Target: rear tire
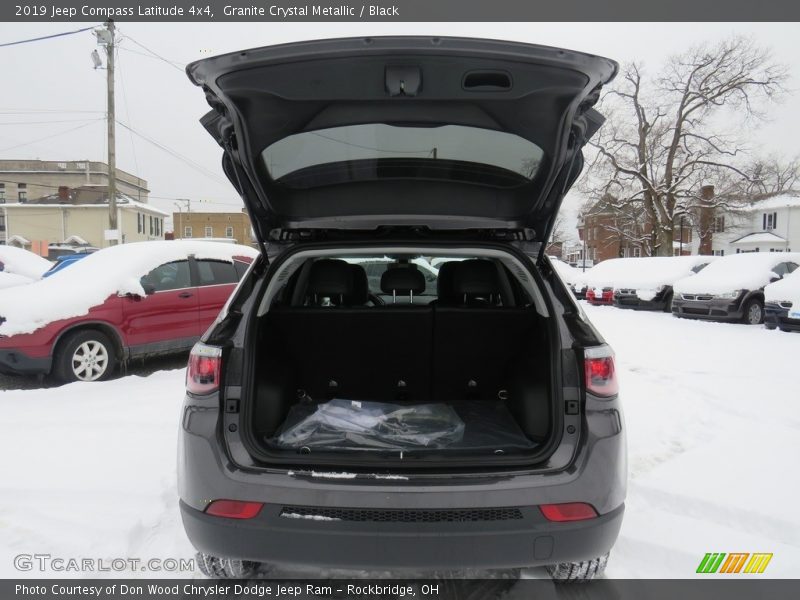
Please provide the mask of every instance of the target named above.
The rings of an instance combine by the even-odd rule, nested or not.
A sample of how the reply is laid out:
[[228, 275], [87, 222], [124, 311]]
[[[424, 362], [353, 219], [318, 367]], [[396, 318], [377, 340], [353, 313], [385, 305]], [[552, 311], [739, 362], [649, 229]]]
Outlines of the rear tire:
[[763, 323], [764, 319], [764, 310], [763, 303], [754, 297], [746, 302], [743, 312], [743, 321], [745, 324], [756, 325]]
[[202, 553], [197, 553], [196, 558], [199, 569], [205, 576], [215, 579], [239, 579], [248, 577], [254, 574], [257, 570], [259, 563], [252, 561], [224, 558]]
[[115, 370], [117, 359], [115, 346], [109, 336], [99, 331], [87, 329], [69, 333], [58, 345], [54, 359], [53, 375], [62, 382], [72, 382], [81, 381], [88, 382], [108, 379]]
[[552, 579], [557, 583], [568, 582], [572, 582], [589, 581], [603, 574], [605, 570], [609, 556], [609, 552], [604, 555], [594, 559], [578, 562], [565, 562], [547, 566], [546, 568]]

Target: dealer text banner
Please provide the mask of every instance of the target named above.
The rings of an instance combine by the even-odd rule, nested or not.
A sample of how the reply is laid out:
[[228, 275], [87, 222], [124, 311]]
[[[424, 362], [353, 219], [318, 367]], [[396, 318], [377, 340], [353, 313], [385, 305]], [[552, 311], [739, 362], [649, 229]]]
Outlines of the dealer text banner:
[[783, 0], [729, 0], [722, 2], [707, 0], [672, 0], [668, 2], [643, 2], [639, 0], [561, 0], [555, 2], [545, 0], [391, 0], [309, 2], [280, 0], [248, 1], [214, 0], [151, 0], [147, 1], [125, 0], [68, 0], [17, 2], [4, 0], [0, 5], [0, 21], [95, 21], [109, 19], [124, 21], [244, 22], [297, 21], [319, 22], [332, 21], [474, 22], [547, 21], [648, 21], [743, 22], [800, 21], [800, 3]]

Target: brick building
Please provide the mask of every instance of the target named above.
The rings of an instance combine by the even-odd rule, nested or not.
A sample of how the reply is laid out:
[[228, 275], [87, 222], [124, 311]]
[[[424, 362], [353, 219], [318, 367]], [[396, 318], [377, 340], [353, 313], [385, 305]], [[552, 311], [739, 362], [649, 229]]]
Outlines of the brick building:
[[252, 226], [248, 215], [243, 208], [240, 212], [196, 212], [184, 211], [173, 213], [173, 233], [174, 239], [205, 238], [230, 239], [240, 244], [249, 245], [253, 244]]

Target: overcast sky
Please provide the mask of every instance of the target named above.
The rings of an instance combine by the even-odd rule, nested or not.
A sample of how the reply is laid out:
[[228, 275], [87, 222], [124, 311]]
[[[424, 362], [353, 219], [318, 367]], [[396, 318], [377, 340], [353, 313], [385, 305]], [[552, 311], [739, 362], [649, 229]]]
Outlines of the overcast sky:
[[[800, 24], [709, 24], [447, 23], [385, 24], [373, 23], [315, 24], [264, 23], [254, 24], [154, 24], [120, 23], [118, 28], [121, 39], [117, 67], [117, 118], [156, 143], [151, 143], [117, 126], [117, 166], [148, 180], [153, 205], [173, 213], [176, 198], [192, 198], [192, 210], [238, 210], [242, 204], [220, 170], [220, 149], [197, 122], [208, 109], [200, 89], [190, 84], [181, 67], [195, 59], [239, 49], [314, 38], [408, 34], [488, 37], [564, 47], [607, 56], [620, 62], [641, 61], [654, 72], [666, 57], [697, 43], [714, 42], [732, 34], [745, 34], [772, 50], [775, 59], [790, 68], [789, 88], [800, 89]], [[90, 55], [97, 43], [89, 30], [75, 35], [0, 49], [0, 158], [37, 158], [47, 160], [106, 160], [105, 105], [105, 70], [93, 70]], [[749, 133], [754, 150], [766, 154], [800, 155], [800, 110], [800, 91], [769, 108], [770, 121]], [[78, 29], [89, 23], [0, 23], [0, 43]], [[142, 45], [179, 66], [151, 57]], [[572, 214], [579, 201], [571, 197], [566, 205]]]

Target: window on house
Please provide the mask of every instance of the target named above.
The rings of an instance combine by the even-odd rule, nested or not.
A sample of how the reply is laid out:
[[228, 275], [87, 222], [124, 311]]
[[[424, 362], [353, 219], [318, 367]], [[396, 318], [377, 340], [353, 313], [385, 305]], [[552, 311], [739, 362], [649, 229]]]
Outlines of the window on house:
[[765, 213], [762, 215], [763, 229], [766, 230], [774, 230], [777, 226], [777, 212], [771, 213]]
[[227, 226], [225, 230], [225, 237], [229, 238], [233, 238], [233, 227], [231, 226]]
[[725, 231], [725, 220], [724, 216], [718, 216], [713, 219], [712, 225], [712, 233], [721, 233]]
[[632, 249], [633, 253], [633, 257], [640, 257], [641, 255], [641, 250], [639, 247], [635, 247]]
[[21, 204], [27, 202], [27, 184], [23, 183], [18, 183], [18, 200]]
[[4, 183], [0, 183], [0, 203], [5, 203], [5, 185]]
[[190, 226], [185, 226], [184, 229], [184, 233], [183, 237], [186, 238], [192, 238], [192, 227]]
[[0, 215], [0, 231], [4, 231], [6, 230], [6, 226], [5, 215]]
[[213, 237], [213, 227], [211, 226], [205, 226], [204, 231], [204, 236], [208, 238]]
[[142, 219], [143, 215], [141, 213], [137, 213], [137, 233], [141, 234], [142, 232], [143, 225], [142, 223]]
[[725, 252], [724, 249], [719, 249], [721, 250], [712, 250], [712, 254], [715, 256], [724, 256]]

